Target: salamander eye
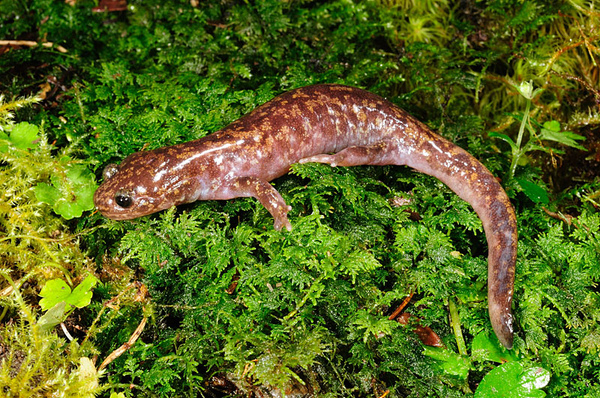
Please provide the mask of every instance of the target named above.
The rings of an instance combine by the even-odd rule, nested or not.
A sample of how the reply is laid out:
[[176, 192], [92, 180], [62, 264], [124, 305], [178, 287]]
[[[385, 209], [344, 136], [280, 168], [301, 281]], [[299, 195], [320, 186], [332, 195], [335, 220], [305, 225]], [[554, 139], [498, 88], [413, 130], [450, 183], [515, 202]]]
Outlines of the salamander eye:
[[119, 206], [123, 208], [129, 208], [133, 203], [133, 198], [131, 193], [126, 191], [118, 191], [115, 195], [115, 203]]
[[104, 169], [102, 174], [105, 181], [113, 177], [118, 171], [118, 167], [116, 164], [112, 163], [113, 164], [108, 164]]

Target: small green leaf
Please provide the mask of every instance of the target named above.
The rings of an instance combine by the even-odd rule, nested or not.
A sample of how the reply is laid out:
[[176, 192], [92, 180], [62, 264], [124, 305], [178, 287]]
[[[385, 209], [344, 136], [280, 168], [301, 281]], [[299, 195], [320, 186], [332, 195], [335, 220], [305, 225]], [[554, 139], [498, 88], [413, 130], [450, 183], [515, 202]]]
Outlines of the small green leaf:
[[490, 132], [487, 136], [492, 137], [498, 138], [508, 143], [510, 146], [513, 152], [514, 152], [518, 149], [515, 142], [507, 135], [500, 133], [494, 132]]
[[562, 144], [582, 150], [586, 150], [586, 148], [578, 144], [576, 141], [585, 140], [585, 137], [568, 131], [560, 132], [560, 124], [556, 121], [548, 121], [543, 124], [539, 138], [542, 140], [546, 140], [558, 142]]
[[54, 211], [65, 218], [70, 219], [81, 216], [83, 212], [94, 208], [93, 199], [93, 195], [97, 187], [92, 173], [83, 165], [71, 165], [66, 167], [66, 177], [61, 178], [61, 175], [52, 175], [50, 179], [52, 184], [38, 183], [34, 190], [37, 199], [52, 206]]
[[560, 132], [560, 124], [558, 121], [552, 120], [544, 123], [543, 126], [544, 128], [554, 132]]
[[37, 200], [44, 203], [51, 204], [55, 203], [60, 197], [60, 191], [52, 186], [48, 184], [44, 183], [38, 183], [34, 189], [34, 193]]
[[473, 338], [472, 347], [472, 357], [480, 361], [488, 360], [503, 363], [509, 361], [517, 361], [518, 359], [514, 351], [510, 351], [503, 347], [495, 335], [491, 339], [488, 333], [482, 332]]
[[471, 365], [471, 363], [469, 359], [447, 349], [436, 347], [425, 346], [423, 354], [437, 360], [437, 366], [441, 368], [446, 374], [456, 376], [462, 379], [466, 379]]
[[549, 204], [549, 199], [548, 195], [544, 189], [536, 184], [526, 180], [518, 179], [516, 180], [523, 190], [527, 197], [535, 203]]
[[82, 308], [90, 304], [92, 296], [92, 290], [98, 281], [98, 279], [92, 275], [88, 275], [72, 292], [68, 298], [68, 302], [78, 308]]
[[550, 379], [550, 372], [543, 368], [537, 367], [524, 368], [520, 362], [507, 362], [489, 372], [483, 379], [479, 385], [475, 393], [475, 398], [490, 398], [494, 397], [521, 398], [532, 398], [545, 397], [545, 392], [539, 390], [547, 385]]
[[22, 122], [15, 125], [12, 130], [10, 134], [10, 140], [16, 148], [23, 150], [31, 149], [35, 147], [34, 142], [39, 138], [37, 134], [38, 132], [38, 126], [30, 124], [26, 122]]
[[44, 311], [49, 309], [53, 307], [57, 304], [64, 301], [68, 298], [71, 293], [70, 287], [61, 279], [54, 279], [48, 281], [42, 289], [39, 296], [43, 297], [39, 303], [41, 307]]
[[38, 320], [37, 324], [42, 331], [48, 331], [52, 329], [59, 324], [65, 320], [65, 314], [66, 304], [63, 300], [55, 305]]
[[88, 275], [72, 292], [70, 288], [62, 279], [55, 279], [48, 281], [39, 294], [43, 297], [40, 301], [40, 305], [44, 311], [56, 305], [57, 303], [64, 302], [74, 307], [81, 308], [86, 306], [90, 303], [92, 295], [91, 291], [98, 281], [93, 275]]
[[54, 204], [53, 208], [54, 212], [60, 215], [66, 219], [71, 219], [76, 217], [80, 217], [82, 214], [80, 207], [75, 204], [68, 201], [64, 198], [60, 197]]

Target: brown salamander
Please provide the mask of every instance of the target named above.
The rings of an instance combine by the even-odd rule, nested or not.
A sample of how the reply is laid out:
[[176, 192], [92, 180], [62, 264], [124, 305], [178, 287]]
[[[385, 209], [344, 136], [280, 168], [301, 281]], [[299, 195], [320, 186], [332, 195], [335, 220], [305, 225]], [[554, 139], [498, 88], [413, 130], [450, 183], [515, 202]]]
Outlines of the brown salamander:
[[130, 155], [119, 165], [108, 165], [104, 172], [104, 182], [95, 193], [94, 202], [99, 211], [106, 217], [118, 220], [135, 218], [195, 200], [222, 200], [240, 197], [255, 197], [273, 216], [275, 229], [292, 229], [287, 214], [291, 209], [269, 181], [285, 174], [293, 163], [319, 162], [337, 166], [376, 165], [406, 165], [439, 179], [473, 207], [482, 221], [488, 244], [488, 298], [491, 323], [499, 339], [505, 347], [512, 348], [513, 337], [511, 308], [517, 247], [517, 230], [515, 213], [506, 194], [494, 176], [477, 160], [464, 150], [443, 138], [393, 104], [376, 95], [360, 89], [339, 85], [314, 85], [286, 92], [263, 105], [221, 130], [198, 140]]

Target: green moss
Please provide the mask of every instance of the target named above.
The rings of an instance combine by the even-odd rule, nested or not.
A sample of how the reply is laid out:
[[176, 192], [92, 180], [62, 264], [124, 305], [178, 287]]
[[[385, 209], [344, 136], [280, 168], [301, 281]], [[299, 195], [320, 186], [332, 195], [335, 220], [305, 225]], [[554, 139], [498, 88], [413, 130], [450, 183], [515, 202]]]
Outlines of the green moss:
[[[15, 285], [1, 284], [0, 344], [13, 346], [10, 362], [0, 365], [1, 385], [39, 387], [46, 379], [50, 390], [74, 394], [98, 379], [102, 396], [192, 396], [218, 394], [266, 394], [273, 388], [325, 396], [471, 396], [496, 362], [481, 354], [475, 339], [490, 330], [486, 304], [486, 242], [479, 220], [468, 206], [435, 179], [398, 167], [331, 168], [323, 165], [296, 165], [274, 184], [291, 206], [292, 233], [273, 231], [271, 217], [254, 199], [196, 203], [133, 221], [114, 222], [81, 208], [82, 216], [66, 221], [35, 196], [35, 187], [44, 182], [48, 201], [60, 190], [77, 191], [67, 171], [89, 167], [100, 177], [101, 168], [136, 151], [191, 140], [218, 130], [284, 90], [317, 82], [337, 82], [363, 87], [389, 98], [479, 158], [494, 174], [501, 176], [518, 214], [520, 235], [515, 301], [516, 331], [514, 360], [543, 367], [552, 374], [545, 393], [552, 396], [592, 394], [600, 370], [598, 334], [598, 180], [572, 167], [566, 192], [553, 179], [565, 148], [555, 139], [556, 126], [593, 139], [598, 123], [598, 13], [590, 2], [492, 0], [459, 2], [407, 1], [254, 2], [226, 1], [200, 2], [194, 9], [188, 1], [128, 1], [127, 12], [93, 13], [94, 2], [0, 1], [0, 38], [50, 41], [66, 48], [67, 53], [44, 47], [5, 47], [0, 58], [0, 125], [4, 131], [0, 145], [0, 266]], [[38, 294], [49, 280], [62, 279], [72, 290], [90, 273], [100, 279], [90, 304], [73, 312], [64, 323], [78, 342], [65, 343], [56, 329], [43, 336], [33, 325], [42, 315]], [[407, 310], [441, 337], [454, 368], [427, 355], [411, 329], [386, 318], [410, 293], [416, 293]], [[113, 359], [102, 378], [93, 372], [104, 359], [130, 339], [143, 319], [148, 321], [139, 339], [122, 355]], [[38, 127], [35, 145], [11, 142], [12, 120]], [[517, 179], [512, 179], [510, 142], [517, 142], [520, 129], [530, 147], [515, 163]], [[530, 81], [544, 92], [526, 100], [513, 88]], [[79, 378], [81, 359], [99, 355], [88, 381]], [[34, 93], [46, 82], [46, 99], [30, 107]], [[577, 152], [591, 171], [596, 165], [593, 154]], [[485, 135], [494, 130], [504, 141]]]

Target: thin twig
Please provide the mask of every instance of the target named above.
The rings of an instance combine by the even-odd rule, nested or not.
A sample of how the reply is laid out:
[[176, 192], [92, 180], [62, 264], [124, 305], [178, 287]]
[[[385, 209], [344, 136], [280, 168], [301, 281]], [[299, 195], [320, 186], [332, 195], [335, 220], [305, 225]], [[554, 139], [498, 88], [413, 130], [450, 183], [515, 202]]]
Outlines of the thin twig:
[[60, 325], [63, 332], [69, 341], [73, 341], [73, 337], [72, 337], [67, 329], [65, 324], [63, 323], [65, 322], [61, 322]]
[[543, 206], [542, 205], [542, 210], [549, 216], [556, 219], [560, 220], [564, 222], [569, 226], [571, 226], [575, 217], [565, 214], [558, 212], [554, 212], [550, 210]]
[[136, 329], [127, 342], [111, 353], [102, 363], [99, 367], [98, 372], [102, 370], [112, 362], [124, 353], [134, 344], [141, 334], [147, 322], [148, 317], [144, 317]]
[[[9, 45], [22, 46], [35, 47], [41, 44], [44, 47], [50, 48], [54, 46], [54, 42], [45, 42], [39, 43], [35, 41], [21, 40], [0, 40], [0, 45]], [[60, 45], [55, 45], [57, 50], [62, 53], [67, 53], [68, 51], [66, 48]]]
[[390, 315], [388, 319], [391, 320], [395, 319], [403, 310], [410, 301], [413, 296], [414, 293], [412, 291], [409, 296], [407, 296], [396, 310]]
[[385, 398], [390, 392], [390, 390], [386, 390], [379, 398]]

